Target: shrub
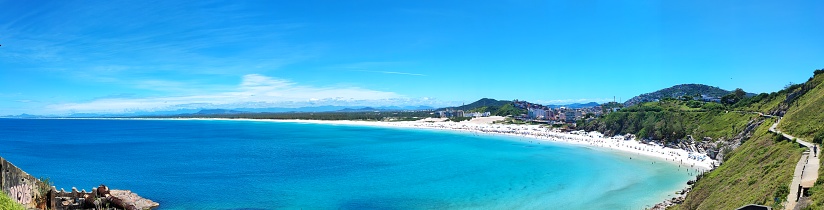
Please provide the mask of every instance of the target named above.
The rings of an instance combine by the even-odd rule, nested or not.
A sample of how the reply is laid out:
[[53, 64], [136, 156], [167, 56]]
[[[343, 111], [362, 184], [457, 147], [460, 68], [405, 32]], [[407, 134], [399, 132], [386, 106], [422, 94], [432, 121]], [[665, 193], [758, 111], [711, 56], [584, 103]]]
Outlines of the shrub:
[[17, 203], [9, 197], [6, 193], [7, 192], [0, 191], [0, 210], [24, 210], [25, 208], [21, 205]]
[[703, 109], [708, 110], [724, 110], [724, 105], [718, 103], [712, 102], [708, 103], [705, 103], [702, 107]]
[[774, 193], [774, 198], [775, 196], [776, 200], [783, 201], [786, 199], [789, 194], [789, 187], [786, 185], [780, 185], [776, 190]]
[[773, 133], [773, 140], [777, 142], [783, 141], [785, 139], [781, 134], [777, 134]]
[[820, 132], [819, 131], [818, 135], [816, 135], [813, 139], [813, 143], [820, 144], [823, 142], [824, 142], [824, 131]]
[[688, 102], [687, 101], [686, 105], [691, 108], [700, 108], [703, 104], [703, 103], [699, 101], [692, 100]]

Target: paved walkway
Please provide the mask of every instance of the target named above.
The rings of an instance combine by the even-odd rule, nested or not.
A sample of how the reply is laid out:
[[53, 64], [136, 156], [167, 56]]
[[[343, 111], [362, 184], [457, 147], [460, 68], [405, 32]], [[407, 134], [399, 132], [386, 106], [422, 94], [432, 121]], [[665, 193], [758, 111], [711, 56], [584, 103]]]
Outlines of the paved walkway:
[[[812, 154], [813, 150], [814, 144], [792, 136], [777, 130], [777, 126], [780, 122], [781, 118], [778, 119], [769, 129], [770, 132], [780, 134], [789, 139], [795, 139], [800, 144], [807, 147], [809, 151], [802, 155], [794, 171], [793, 179], [789, 187], [790, 193], [787, 199], [787, 203], [784, 209], [795, 209], [800, 188], [799, 186], [806, 188], [812, 187], [818, 177], [820, 148], [815, 152], [818, 154]], [[772, 117], [771, 115], [766, 117]]]

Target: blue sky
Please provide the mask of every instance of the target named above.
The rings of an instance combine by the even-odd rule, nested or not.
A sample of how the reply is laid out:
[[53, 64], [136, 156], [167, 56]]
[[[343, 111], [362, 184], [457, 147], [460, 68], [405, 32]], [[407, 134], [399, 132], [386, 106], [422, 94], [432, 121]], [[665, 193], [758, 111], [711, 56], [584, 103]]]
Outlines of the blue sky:
[[813, 69], [824, 68], [824, 19], [821, 13], [822, 1], [579, 1], [201, 1], [9, 1], [0, 2], [0, 115], [28, 113], [33, 114], [111, 113], [189, 108], [286, 107], [329, 105], [419, 105], [440, 106], [468, 103], [483, 97], [512, 100], [517, 99], [556, 104], [611, 100], [614, 96], [625, 100], [633, 96], [678, 84], [699, 83], [729, 89], [740, 88], [755, 93], [776, 91], [791, 82], [801, 83], [811, 76]]

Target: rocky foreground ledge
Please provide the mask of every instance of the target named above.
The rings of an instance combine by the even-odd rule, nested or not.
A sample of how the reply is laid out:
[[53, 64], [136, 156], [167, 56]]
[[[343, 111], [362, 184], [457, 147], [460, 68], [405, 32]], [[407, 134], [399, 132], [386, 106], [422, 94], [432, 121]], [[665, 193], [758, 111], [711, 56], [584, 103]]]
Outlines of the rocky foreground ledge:
[[58, 190], [47, 181], [45, 182], [38, 179], [25, 172], [0, 156], [0, 192], [7, 194], [9, 198], [28, 209], [51, 209], [55, 210], [70, 209], [116, 209], [139, 210], [158, 208], [159, 204], [150, 200], [143, 198], [128, 190], [109, 190], [109, 187], [102, 185], [93, 189], [90, 193], [85, 190], [79, 191], [75, 187], [70, 191]]
[[58, 191], [52, 187], [49, 203], [52, 209], [96, 209], [107, 208], [133, 210], [153, 209], [159, 206], [159, 204], [148, 199], [143, 198], [129, 190], [110, 190], [106, 185], [101, 185], [90, 192], [86, 192], [85, 190], [79, 191], [74, 187], [70, 193], [63, 190]]

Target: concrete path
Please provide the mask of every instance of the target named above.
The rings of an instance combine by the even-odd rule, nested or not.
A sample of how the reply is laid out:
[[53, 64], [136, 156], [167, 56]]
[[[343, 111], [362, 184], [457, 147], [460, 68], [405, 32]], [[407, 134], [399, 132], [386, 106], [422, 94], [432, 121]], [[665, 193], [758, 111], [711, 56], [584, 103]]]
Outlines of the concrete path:
[[788, 196], [786, 205], [784, 205], [784, 209], [788, 209], [791, 210], [796, 208], [797, 200], [799, 194], [800, 186], [807, 188], [811, 187], [816, 181], [818, 177], [820, 148], [815, 152], [818, 154], [813, 154], [813, 150], [814, 144], [795, 137], [777, 130], [777, 126], [780, 122], [781, 118], [778, 119], [769, 129], [770, 132], [780, 134], [789, 139], [795, 139], [800, 144], [808, 148], [808, 152], [804, 153], [798, 162], [794, 171], [793, 179], [789, 187], [790, 193]]

